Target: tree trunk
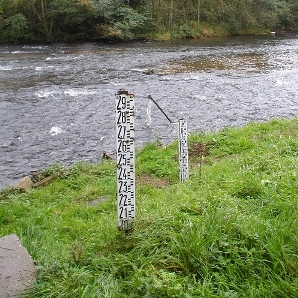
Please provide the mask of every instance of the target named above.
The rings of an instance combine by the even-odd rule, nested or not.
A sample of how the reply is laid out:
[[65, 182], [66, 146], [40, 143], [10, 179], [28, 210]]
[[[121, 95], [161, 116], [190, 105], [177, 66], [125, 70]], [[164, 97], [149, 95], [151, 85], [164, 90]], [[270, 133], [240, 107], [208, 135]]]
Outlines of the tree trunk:
[[33, 10], [37, 16], [37, 17], [39, 20], [44, 29], [46, 37], [47, 37], [48, 41], [53, 41], [53, 38], [51, 37], [52, 25], [53, 23], [51, 19], [48, 24], [48, 20], [46, 16], [46, 0], [40, 0], [40, 12], [38, 12], [34, 5], [34, 3], [32, 3], [33, 7]]
[[197, 15], [197, 22], [199, 26], [200, 23], [200, 0], [198, 0]]
[[171, 0], [170, 3], [170, 7], [169, 22], [169, 28], [172, 29], [173, 21], [173, 0]]

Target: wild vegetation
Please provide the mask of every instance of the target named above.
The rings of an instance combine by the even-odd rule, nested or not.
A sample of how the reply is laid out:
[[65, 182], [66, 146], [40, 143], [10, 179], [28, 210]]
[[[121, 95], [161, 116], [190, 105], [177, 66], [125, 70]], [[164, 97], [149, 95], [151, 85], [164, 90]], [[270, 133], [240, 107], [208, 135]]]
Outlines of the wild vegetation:
[[136, 165], [137, 187], [137, 215], [135, 229], [127, 235], [117, 230], [116, 201], [115, 161], [111, 160], [95, 164], [78, 163], [69, 168], [56, 164], [40, 173], [40, 178], [54, 173], [57, 179], [46, 187], [32, 189], [21, 193], [8, 188], [0, 191], [0, 236], [16, 233], [35, 261], [39, 272], [34, 288], [27, 293], [27, 297], [183, 297], [297, 297], [298, 285], [298, 199], [297, 195], [298, 177], [298, 119], [288, 120], [279, 119], [264, 123], [250, 124], [243, 128], [227, 128], [215, 133], [194, 133], [189, 136], [190, 178], [185, 184], [178, 181], [177, 141], [165, 147], [158, 140], [138, 150]]
[[188, 37], [215, 36], [245, 34], [253, 34], [275, 30], [286, 30], [298, 28], [298, 0], [207, 0], [133, 0], [127, 1], [119, 0], [0, 0], [0, 43], [25, 42], [46, 42], [89, 40], [103, 40], [162, 39]]

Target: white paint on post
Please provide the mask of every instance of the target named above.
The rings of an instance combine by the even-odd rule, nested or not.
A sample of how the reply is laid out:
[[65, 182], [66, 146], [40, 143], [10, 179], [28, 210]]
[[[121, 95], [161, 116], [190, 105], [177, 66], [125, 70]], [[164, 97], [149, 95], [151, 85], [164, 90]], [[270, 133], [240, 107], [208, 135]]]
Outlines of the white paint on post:
[[135, 112], [134, 95], [124, 90], [120, 90], [116, 96], [116, 128], [117, 148], [116, 152], [117, 158], [116, 157], [117, 167], [117, 202], [118, 228], [121, 230], [128, 231], [133, 229], [135, 218], [135, 143]]
[[179, 119], [178, 124], [178, 129], [179, 149], [179, 154], [180, 174], [180, 181], [185, 181], [189, 178], [188, 167], [188, 152], [187, 133], [187, 124], [186, 120], [182, 119]]

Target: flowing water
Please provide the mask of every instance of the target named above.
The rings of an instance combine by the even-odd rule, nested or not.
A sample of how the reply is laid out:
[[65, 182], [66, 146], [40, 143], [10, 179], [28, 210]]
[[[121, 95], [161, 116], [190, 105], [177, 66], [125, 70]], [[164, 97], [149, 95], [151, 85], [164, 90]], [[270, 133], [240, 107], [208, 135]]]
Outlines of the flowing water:
[[177, 137], [177, 126], [169, 122], [156, 106], [148, 101], [148, 94], [152, 96], [171, 120], [175, 121], [182, 117], [187, 119], [189, 130], [217, 130], [226, 126], [242, 126], [251, 121], [265, 121], [272, 118], [289, 117], [298, 117], [298, 36], [294, 34], [283, 36], [276, 35], [259, 37], [218, 38], [203, 40], [190, 40], [175, 42], [140, 42], [115, 44], [84, 43], [80, 44], [26, 45], [0, 45], [0, 187], [11, 185], [27, 174], [55, 163], [69, 164], [79, 160], [100, 161], [103, 149], [113, 156], [115, 152], [115, 95], [120, 88], [135, 94], [136, 106], [136, 141], [138, 148], [147, 142], [159, 139], [165, 144]]

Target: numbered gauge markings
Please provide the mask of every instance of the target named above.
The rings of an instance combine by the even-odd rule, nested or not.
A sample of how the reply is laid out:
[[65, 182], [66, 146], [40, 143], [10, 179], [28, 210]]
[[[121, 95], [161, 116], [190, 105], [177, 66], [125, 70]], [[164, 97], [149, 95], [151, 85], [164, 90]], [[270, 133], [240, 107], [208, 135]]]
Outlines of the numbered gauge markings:
[[182, 119], [181, 118], [178, 122], [178, 128], [179, 148], [179, 153], [180, 173], [180, 181], [184, 181], [188, 179], [189, 178], [188, 169], [188, 153], [187, 134], [187, 124], [186, 120]]
[[133, 229], [135, 216], [135, 142], [134, 136], [135, 128], [135, 112], [134, 95], [130, 94], [126, 91], [120, 90], [116, 97], [116, 119], [117, 155], [117, 195], [118, 217], [118, 228], [125, 231]]

